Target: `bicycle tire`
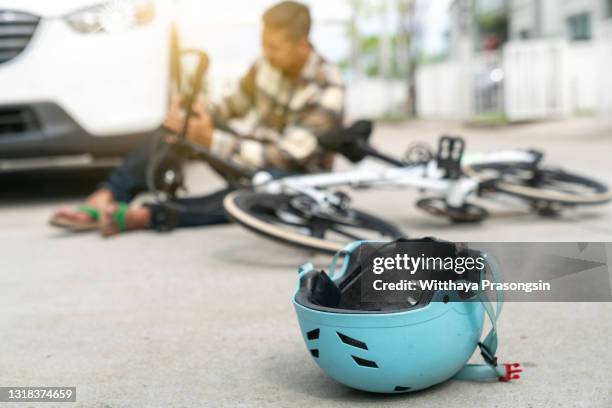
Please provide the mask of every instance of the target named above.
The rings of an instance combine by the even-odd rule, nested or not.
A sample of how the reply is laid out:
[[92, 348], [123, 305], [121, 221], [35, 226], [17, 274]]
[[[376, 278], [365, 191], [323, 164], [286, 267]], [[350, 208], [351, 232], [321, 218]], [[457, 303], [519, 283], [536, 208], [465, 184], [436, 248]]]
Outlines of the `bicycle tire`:
[[[326, 239], [325, 234], [321, 237], [307, 234], [308, 226], [301, 224], [290, 225], [296, 228], [287, 228], [291, 223], [283, 219], [280, 210], [286, 207], [295, 196], [280, 194], [259, 193], [243, 190], [231, 193], [224, 199], [224, 208], [231, 219], [255, 233], [282, 243], [305, 249], [332, 254], [343, 248], [350, 242], [364, 238], [353, 236], [345, 236], [350, 239], [341, 241]], [[405, 235], [393, 225], [379, 218], [359, 210], [350, 209], [351, 217], [358, 225], [352, 225], [360, 229], [366, 229], [378, 233], [378, 240], [392, 240]], [[337, 226], [346, 227], [350, 225], [327, 220]]]
[[[612, 196], [607, 185], [590, 178], [560, 169], [548, 168], [540, 168], [532, 169], [531, 163], [505, 162], [465, 166], [464, 174], [477, 178], [486, 183], [488, 187], [496, 191], [515, 196], [536, 203], [545, 203], [566, 206], [589, 205], [603, 204], [612, 200]], [[498, 172], [495, 176], [487, 176], [487, 172]], [[528, 177], [520, 177], [520, 172], [527, 173]]]

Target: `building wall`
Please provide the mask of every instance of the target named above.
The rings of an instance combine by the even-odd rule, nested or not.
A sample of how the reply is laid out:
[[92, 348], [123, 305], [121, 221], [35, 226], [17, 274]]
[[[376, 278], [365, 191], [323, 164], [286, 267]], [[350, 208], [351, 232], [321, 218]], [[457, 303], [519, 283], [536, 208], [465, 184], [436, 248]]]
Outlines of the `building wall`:
[[513, 40], [518, 40], [522, 38], [532, 38], [536, 36], [537, 23], [536, 22], [536, 14], [533, 0], [512, 0], [510, 6], [510, 38]]
[[[608, 17], [607, 0], [509, 0], [510, 42], [505, 44], [500, 64], [503, 69], [503, 103], [498, 110], [511, 120], [538, 119], [569, 116], [579, 114], [612, 115], [612, 77], [609, 73], [612, 65], [612, 18]], [[423, 116], [466, 118], [482, 114], [476, 102], [483, 72], [493, 74], [494, 67], [481, 64], [483, 54], [475, 54], [471, 45], [474, 37], [456, 21], [465, 0], [455, 0], [452, 10], [453, 22], [451, 26], [451, 59], [444, 63], [419, 67], [417, 78], [417, 101], [419, 114]], [[571, 41], [568, 28], [567, 17], [586, 12], [591, 14], [591, 41]], [[521, 40], [521, 30], [529, 33], [528, 41]]]
[[590, 13], [591, 17], [593, 39], [598, 38], [606, 34], [601, 28], [612, 24], [608, 17], [607, 0], [510, 0], [510, 31], [512, 40], [521, 40], [521, 32], [530, 32], [530, 38], [568, 37], [567, 17], [584, 12]]
[[[612, 102], [605, 89], [612, 89], [612, 82], [605, 71], [612, 58], [607, 55], [612, 49], [612, 18], [610, 18], [608, 0], [512, 0], [510, 5], [511, 37], [515, 41], [521, 39], [521, 30], [528, 30], [534, 38], [551, 39], [561, 39], [567, 41], [565, 64], [565, 85], [567, 89], [566, 97], [569, 102], [566, 106], [569, 112], [598, 112], [606, 114], [612, 112]], [[588, 41], [571, 41], [567, 20], [570, 16], [586, 13], [590, 15], [592, 40]]]
[[612, 19], [607, 19], [599, 28], [599, 37], [601, 40], [597, 42], [596, 46], [598, 59], [596, 66], [596, 73], [598, 93], [598, 110], [600, 114], [612, 116], [612, 76], [610, 72], [612, 65]]

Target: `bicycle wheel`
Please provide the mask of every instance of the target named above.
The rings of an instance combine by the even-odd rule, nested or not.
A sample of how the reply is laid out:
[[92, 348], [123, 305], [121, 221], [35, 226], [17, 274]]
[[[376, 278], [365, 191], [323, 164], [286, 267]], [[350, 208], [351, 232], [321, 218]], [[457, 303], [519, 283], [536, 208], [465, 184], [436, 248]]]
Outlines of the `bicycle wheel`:
[[609, 202], [612, 198], [608, 186], [598, 181], [559, 169], [534, 167], [532, 163], [520, 163], [492, 163], [471, 165], [464, 168], [464, 174], [475, 177], [481, 180], [483, 188], [501, 192], [530, 201], [538, 207], [545, 205], [569, 206], [602, 204]]
[[290, 195], [259, 193], [248, 191], [239, 191], [230, 194], [225, 198], [224, 203], [225, 210], [232, 219], [253, 232], [281, 242], [302, 248], [333, 254], [354, 240], [390, 240], [405, 236], [400, 230], [386, 221], [358, 210], [350, 209], [335, 211], [331, 214], [320, 211], [309, 197], [302, 195]]
[[474, 204], [466, 203], [461, 207], [457, 208], [449, 207], [445, 199], [441, 197], [429, 197], [418, 200], [417, 203], [417, 207], [432, 215], [437, 216], [446, 217], [452, 221], [458, 223], [473, 223], [482, 221], [490, 215], [487, 210]]

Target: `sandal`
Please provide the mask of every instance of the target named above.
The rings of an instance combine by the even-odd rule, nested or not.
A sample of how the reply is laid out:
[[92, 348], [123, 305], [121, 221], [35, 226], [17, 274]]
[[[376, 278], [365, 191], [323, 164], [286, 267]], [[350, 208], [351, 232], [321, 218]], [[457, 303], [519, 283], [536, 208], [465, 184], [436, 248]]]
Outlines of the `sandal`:
[[52, 217], [50, 221], [49, 220], [50, 225], [68, 230], [72, 232], [85, 232], [94, 230], [98, 228], [98, 222], [100, 218], [100, 212], [97, 208], [84, 204], [76, 207], [75, 212], [87, 214], [91, 219], [91, 221], [82, 222], [74, 220], [60, 214]]
[[124, 232], [128, 230], [126, 218], [129, 208], [128, 204], [124, 203], [117, 203], [117, 211], [113, 215], [113, 219], [118, 228], [119, 232]]

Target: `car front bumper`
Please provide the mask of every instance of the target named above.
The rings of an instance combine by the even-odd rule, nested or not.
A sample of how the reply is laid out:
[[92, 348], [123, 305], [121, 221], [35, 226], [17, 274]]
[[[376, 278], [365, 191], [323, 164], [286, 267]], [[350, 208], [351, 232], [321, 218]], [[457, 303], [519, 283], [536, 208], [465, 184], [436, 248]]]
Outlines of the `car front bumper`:
[[0, 159], [9, 159], [77, 155], [87, 154], [93, 157], [116, 157], [124, 154], [149, 135], [157, 131], [158, 127], [146, 130], [103, 137], [90, 134], [82, 127], [64, 110], [57, 104], [48, 102], [23, 105], [0, 105]]

